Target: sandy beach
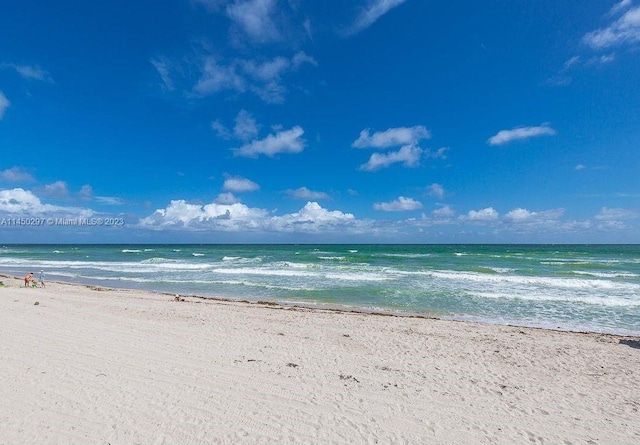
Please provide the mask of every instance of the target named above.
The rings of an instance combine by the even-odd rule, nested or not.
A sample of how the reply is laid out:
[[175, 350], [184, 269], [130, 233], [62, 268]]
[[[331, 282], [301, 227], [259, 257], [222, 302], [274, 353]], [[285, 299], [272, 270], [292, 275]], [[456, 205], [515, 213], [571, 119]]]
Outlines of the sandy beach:
[[578, 333], [450, 321], [341, 312], [185, 297], [179, 302], [171, 295], [49, 282], [46, 288], [21, 288], [19, 279], [3, 277], [8, 287], [0, 289], [0, 443], [113, 443], [273, 443], [348, 444], [360, 443], [417, 444], [640, 444], [640, 339], [593, 333]]

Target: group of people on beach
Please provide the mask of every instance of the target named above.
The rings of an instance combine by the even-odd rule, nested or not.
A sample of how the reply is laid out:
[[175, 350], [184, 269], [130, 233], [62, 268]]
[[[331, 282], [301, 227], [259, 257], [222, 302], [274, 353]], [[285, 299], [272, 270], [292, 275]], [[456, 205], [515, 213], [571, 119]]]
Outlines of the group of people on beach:
[[43, 270], [40, 270], [37, 284], [34, 280], [34, 274], [35, 273], [31, 272], [24, 277], [24, 286], [27, 287], [39, 287], [37, 286], [44, 288], [45, 286], [45, 280], [44, 282], [45, 276]]

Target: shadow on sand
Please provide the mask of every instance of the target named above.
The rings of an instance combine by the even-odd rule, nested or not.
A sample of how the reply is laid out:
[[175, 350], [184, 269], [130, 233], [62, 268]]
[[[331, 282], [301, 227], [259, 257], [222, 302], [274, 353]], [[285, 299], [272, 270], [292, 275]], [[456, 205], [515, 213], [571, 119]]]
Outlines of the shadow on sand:
[[618, 343], [623, 344], [635, 349], [640, 349], [640, 342], [639, 340], [623, 339], [622, 339], [618, 341], [620, 342]]

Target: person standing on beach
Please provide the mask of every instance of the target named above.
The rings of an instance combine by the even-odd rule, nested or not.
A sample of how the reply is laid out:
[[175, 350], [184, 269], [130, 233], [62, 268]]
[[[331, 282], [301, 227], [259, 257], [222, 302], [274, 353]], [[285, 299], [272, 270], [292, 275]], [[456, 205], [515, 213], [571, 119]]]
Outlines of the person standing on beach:
[[32, 272], [28, 274], [24, 277], [24, 283], [25, 287], [29, 287], [31, 282], [33, 278], [33, 274]]
[[40, 269], [38, 281], [41, 287], [44, 288], [45, 288], [45, 284], [44, 279], [45, 275], [42, 269], [41, 271]]

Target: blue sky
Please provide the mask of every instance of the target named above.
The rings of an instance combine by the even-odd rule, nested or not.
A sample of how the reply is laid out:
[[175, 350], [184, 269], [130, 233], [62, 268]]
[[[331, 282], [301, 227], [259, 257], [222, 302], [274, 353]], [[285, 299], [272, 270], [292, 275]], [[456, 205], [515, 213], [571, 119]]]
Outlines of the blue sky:
[[[0, 243], [49, 242], [296, 242], [503, 243], [640, 242], [640, 3], [636, 0], [498, 0], [483, 2], [427, 0], [234, 0], [112, 1], [108, 2], [24, 0], [4, 3], [0, 15], [0, 221]], [[73, 225], [89, 218], [92, 225]]]

